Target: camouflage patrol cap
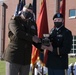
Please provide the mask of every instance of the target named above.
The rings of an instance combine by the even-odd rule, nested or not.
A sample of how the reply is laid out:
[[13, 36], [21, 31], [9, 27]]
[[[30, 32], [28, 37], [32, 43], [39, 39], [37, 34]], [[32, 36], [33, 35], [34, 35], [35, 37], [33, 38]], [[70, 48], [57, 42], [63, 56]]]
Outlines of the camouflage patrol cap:
[[31, 9], [32, 11], [33, 7], [31, 3], [29, 5], [25, 5], [23, 8]]
[[63, 18], [63, 15], [61, 13], [57, 13], [53, 16], [53, 20], [56, 18]]

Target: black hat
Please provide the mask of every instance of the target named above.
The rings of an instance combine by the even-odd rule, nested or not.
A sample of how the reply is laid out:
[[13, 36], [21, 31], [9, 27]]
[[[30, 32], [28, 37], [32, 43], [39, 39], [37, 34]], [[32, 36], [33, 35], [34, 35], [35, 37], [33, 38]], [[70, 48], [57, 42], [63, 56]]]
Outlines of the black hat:
[[53, 17], [53, 21], [54, 19], [55, 18], [63, 18], [63, 15], [60, 13], [56, 13]]

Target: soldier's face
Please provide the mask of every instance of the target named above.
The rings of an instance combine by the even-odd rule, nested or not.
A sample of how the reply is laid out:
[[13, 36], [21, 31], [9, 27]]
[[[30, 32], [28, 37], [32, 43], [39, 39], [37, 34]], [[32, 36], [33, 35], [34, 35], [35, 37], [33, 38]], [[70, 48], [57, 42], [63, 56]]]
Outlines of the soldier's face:
[[33, 17], [33, 11], [29, 9], [26, 9], [22, 11], [23, 16], [25, 20], [28, 20], [29, 18], [32, 19]]
[[63, 18], [56, 18], [55, 17], [54, 22], [63, 22]]
[[63, 18], [56, 18], [55, 17], [54, 22], [55, 27], [60, 28], [58, 27], [62, 26], [63, 22]]

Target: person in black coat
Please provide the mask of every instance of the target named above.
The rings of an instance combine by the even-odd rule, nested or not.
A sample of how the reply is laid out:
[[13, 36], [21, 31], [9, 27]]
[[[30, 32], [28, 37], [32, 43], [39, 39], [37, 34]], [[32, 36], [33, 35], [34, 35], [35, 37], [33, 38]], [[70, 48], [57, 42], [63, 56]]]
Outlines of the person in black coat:
[[72, 32], [68, 29], [65, 27], [63, 23], [64, 23], [64, 19], [62, 14], [58, 13], [56, 13], [53, 18], [54, 23], [54, 27], [50, 32], [49, 36], [50, 42], [50, 46], [44, 46], [41, 48], [46, 49], [48, 50], [48, 54], [46, 55], [48, 55], [46, 65], [48, 68], [48, 75], [65, 75], [65, 70], [68, 69], [68, 52], [69, 54], [72, 46]]
[[5, 68], [7, 68], [6, 71], [6, 75], [29, 75], [29, 71], [31, 60], [32, 44], [34, 44], [37, 48], [41, 48], [40, 47], [39, 43], [38, 45], [39, 39], [37, 36], [37, 28], [36, 24], [34, 20], [34, 14], [32, 10], [32, 6], [31, 5], [28, 5], [24, 6], [22, 11], [21, 12], [19, 16], [12, 17], [9, 23], [8, 28], [9, 29], [8, 36], [10, 40], [8, 46], [5, 51], [5, 58], [7, 67]]

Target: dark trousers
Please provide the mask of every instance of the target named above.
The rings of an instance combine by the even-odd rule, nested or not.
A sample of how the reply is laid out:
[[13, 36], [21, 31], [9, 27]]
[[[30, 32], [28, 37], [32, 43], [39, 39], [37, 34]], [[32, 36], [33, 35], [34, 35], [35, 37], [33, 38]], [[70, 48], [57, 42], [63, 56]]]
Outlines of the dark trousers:
[[65, 75], [65, 70], [58, 70], [50, 69], [49, 67], [48, 71], [48, 75]]
[[30, 65], [23, 65], [25, 66], [13, 63], [6, 62], [6, 75], [29, 75], [29, 73]]

